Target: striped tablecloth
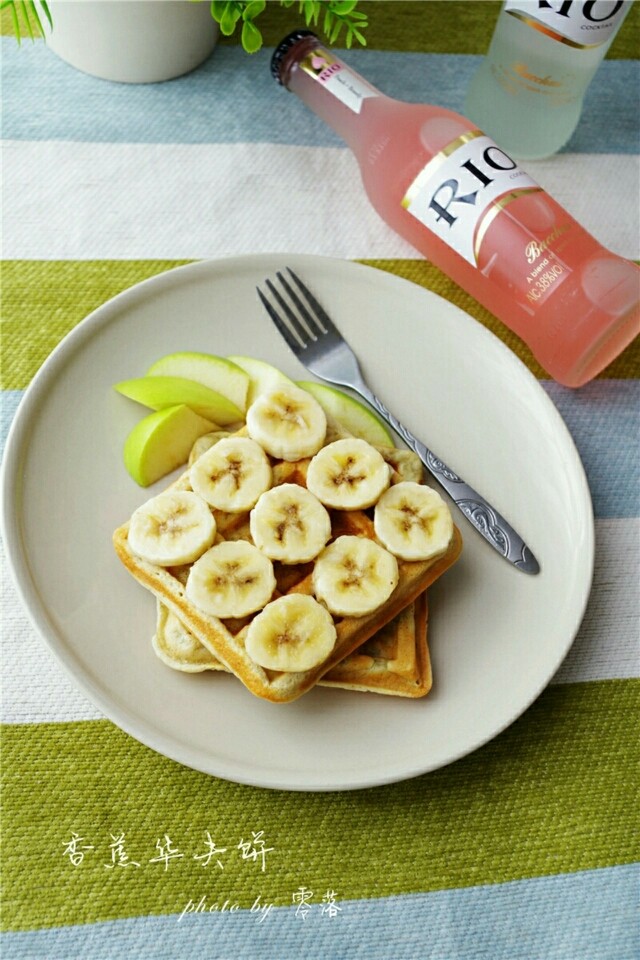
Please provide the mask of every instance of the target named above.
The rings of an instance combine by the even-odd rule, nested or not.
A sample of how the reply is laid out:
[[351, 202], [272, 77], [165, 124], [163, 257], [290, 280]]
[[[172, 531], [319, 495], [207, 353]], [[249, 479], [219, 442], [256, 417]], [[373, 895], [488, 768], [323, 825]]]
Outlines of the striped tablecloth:
[[[2, 426], [5, 431], [34, 373], [60, 339], [88, 313], [120, 290], [185, 261], [253, 252], [294, 251], [358, 259], [410, 279], [454, 301], [503, 338], [533, 370], [563, 415], [583, 458], [595, 506], [597, 550], [593, 593], [576, 642], [551, 685], [516, 723], [486, 746], [444, 770], [386, 787], [341, 794], [294, 794], [241, 786], [202, 775], [151, 752], [104, 719], [74, 686], [34, 632], [5, 572], [3, 576], [3, 956], [21, 958], [209, 958], [213, 960], [352, 960], [623, 960], [638, 957], [633, 791], [637, 736], [639, 519], [638, 478], [639, 351], [632, 347], [595, 381], [576, 393], [549, 382], [525, 349], [488, 314], [387, 228], [366, 202], [352, 154], [304, 106], [278, 89], [269, 76], [269, 46], [251, 58], [234, 42], [222, 42], [202, 68], [176, 81], [148, 86], [115, 85], [78, 73], [39, 42], [18, 48], [2, 20], [4, 207]], [[638, 9], [632, 12], [588, 94], [580, 127], [561, 155], [526, 165], [536, 179], [606, 245], [621, 255], [638, 259]], [[369, 48], [351, 50], [348, 60], [391, 96], [461, 109], [466, 87], [490, 38], [499, 6], [494, 3], [367, 3], [371, 21]], [[298, 25], [294, 12], [272, 6], [264, 17], [267, 45]], [[208, 829], [220, 848], [206, 872], [195, 858]], [[182, 860], [160, 859], [167, 835]]]

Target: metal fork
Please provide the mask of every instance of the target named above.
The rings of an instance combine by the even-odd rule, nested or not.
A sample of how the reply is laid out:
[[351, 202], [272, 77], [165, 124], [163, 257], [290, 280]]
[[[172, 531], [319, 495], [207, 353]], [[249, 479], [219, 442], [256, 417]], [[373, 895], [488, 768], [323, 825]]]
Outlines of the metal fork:
[[365, 382], [356, 356], [321, 305], [292, 269], [287, 267], [287, 271], [304, 300], [280, 271], [275, 275], [297, 310], [297, 315], [271, 280], [264, 281], [286, 320], [257, 287], [259, 297], [277, 328], [296, 357], [306, 368], [322, 380], [350, 388], [366, 400], [419, 457], [427, 470], [449, 495], [460, 510], [487, 542], [518, 569], [530, 574], [537, 574], [540, 568], [535, 556], [519, 535], [494, 507], [403, 426], [374, 394]]

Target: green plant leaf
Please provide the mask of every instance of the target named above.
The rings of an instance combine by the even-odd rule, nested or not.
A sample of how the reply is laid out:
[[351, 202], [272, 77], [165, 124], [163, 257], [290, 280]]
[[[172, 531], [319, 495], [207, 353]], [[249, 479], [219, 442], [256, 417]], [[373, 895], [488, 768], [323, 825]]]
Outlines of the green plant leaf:
[[226, 12], [227, 4], [224, 0], [212, 0], [210, 7], [211, 15], [215, 21], [219, 23]]
[[21, 0], [19, 7], [22, 19], [27, 29], [29, 35], [32, 41], [34, 40], [34, 36], [33, 31], [30, 20], [27, 5], [25, 0]]
[[50, 28], [53, 29], [53, 22], [49, 8], [48, 3], [44, 0], [40, 0], [40, 4], [46, 16], [49, 23]]
[[257, 52], [262, 47], [262, 35], [258, 28], [251, 21], [247, 20], [243, 24], [241, 39], [242, 45], [246, 52], [251, 53]]
[[21, 38], [19, 22], [16, 7], [13, 0], [4, 0], [0, 8], [1, 9], [9, 8], [11, 13], [14, 33], [19, 46], [21, 46]]
[[246, 6], [242, 14], [243, 21], [253, 20], [263, 12], [266, 6], [266, 0], [251, 0]]
[[305, 0], [299, 0], [298, 10], [301, 15], [304, 19], [306, 26], [310, 25], [311, 20], [313, 13], [313, 5]]
[[221, 19], [219, 22], [221, 31], [225, 36], [229, 36], [233, 34], [237, 23], [241, 16], [242, 12], [239, 4], [232, 2], [227, 2], [225, 10]]
[[237, 22], [241, 17], [243, 8], [245, 4], [231, 0], [213, 0], [210, 7], [212, 16], [215, 21], [219, 23], [221, 31], [225, 36], [230, 36], [234, 32]]
[[333, 44], [337, 39], [343, 27], [343, 22], [337, 18], [330, 33], [329, 37], [329, 41]]
[[29, 0], [29, 7], [40, 35], [44, 37], [44, 32], [43, 28], [38, 11], [35, 4], [34, 0]]
[[344, 16], [349, 14], [354, 10], [357, 5], [358, 0], [337, 0], [337, 2], [331, 2], [330, 7], [333, 12], [339, 16]]

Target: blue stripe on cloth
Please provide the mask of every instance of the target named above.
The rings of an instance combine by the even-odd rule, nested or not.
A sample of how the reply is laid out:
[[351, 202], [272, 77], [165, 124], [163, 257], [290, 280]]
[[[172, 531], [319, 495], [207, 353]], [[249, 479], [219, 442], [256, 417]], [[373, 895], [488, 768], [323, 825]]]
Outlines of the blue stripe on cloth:
[[[360, 960], [636, 960], [640, 946], [635, 916], [638, 871], [636, 864], [500, 884], [368, 900], [336, 902], [341, 911], [334, 916], [321, 913], [321, 897], [315, 897], [306, 919], [296, 915], [295, 907], [274, 908], [259, 923], [260, 913], [244, 909], [234, 913], [191, 913], [179, 922], [178, 915], [136, 918], [92, 924], [4, 934], [2, 955], [7, 960], [75, 960], [114, 960], [134, 956], [139, 960], [201, 960]], [[204, 894], [207, 906], [226, 898], [194, 891], [197, 902]]]
[[591, 491], [595, 516], [601, 518], [640, 517], [640, 438], [638, 428], [638, 412], [640, 408], [640, 380], [595, 380], [576, 391], [550, 381], [540, 381], [561, 414], [575, 442], [583, 463]]
[[[592, 496], [595, 516], [599, 518], [640, 517], [640, 439], [638, 435], [638, 411], [640, 407], [640, 380], [597, 380], [577, 390], [565, 388], [552, 381], [539, 381], [561, 413], [573, 437], [585, 468]], [[0, 396], [0, 454], [3, 448], [9, 427], [24, 391], [1, 391]]]
[[19, 404], [23, 396], [25, 391], [21, 390], [4, 390], [0, 392], [0, 457], [1, 459], [10, 427], [13, 420]]
[[[187, 76], [159, 84], [119, 84], [93, 78], [70, 67], [42, 44], [23, 44], [20, 50], [11, 36], [1, 38], [3, 89], [3, 135], [4, 139], [148, 143], [233, 143], [253, 141], [310, 146], [329, 146], [342, 144], [332, 131], [293, 96], [289, 97], [272, 81], [269, 70], [270, 49], [265, 49], [250, 57], [238, 46], [220, 46], [205, 64]], [[353, 49], [344, 58], [384, 92], [401, 100], [428, 102], [461, 112], [466, 91], [481, 58], [469, 55], [425, 54]], [[613, 60], [602, 63], [596, 82], [588, 89], [580, 127], [565, 149], [572, 153], [635, 153], [639, 150], [636, 101], [628, 92], [637, 89], [640, 63], [632, 60]], [[617, 111], [614, 131], [609, 122], [611, 109]]]

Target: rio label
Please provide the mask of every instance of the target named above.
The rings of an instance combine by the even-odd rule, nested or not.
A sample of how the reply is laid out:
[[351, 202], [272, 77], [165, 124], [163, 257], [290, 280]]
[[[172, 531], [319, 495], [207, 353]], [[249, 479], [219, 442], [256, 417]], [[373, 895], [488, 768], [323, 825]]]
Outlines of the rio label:
[[355, 113], [360, 114], [364, 100], [378, 96], [377, 90], [343, 64], [339, 63], [329, 52], [322, 48], [317, 48], [304, 57], [300, 64], [300, 68], [321, 84], [334, 96]]
[[504, 11], [535, 29], [554, 39], [579, 49], [584, 49], [602, 44], [612, 38], [631, 6], [630, 0], [506, 0]]
[[513, 200], [525, 194], [541, 191], [537, 183], [491, 140], [480, 131], [476, 130], [467, 132], [453, 141], [427, 163], [409, 187], [402, 202], [403, 207], [473, 266], [477, 267], [483, 239], [494, 218]]

